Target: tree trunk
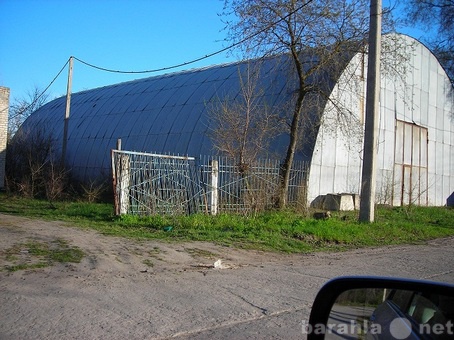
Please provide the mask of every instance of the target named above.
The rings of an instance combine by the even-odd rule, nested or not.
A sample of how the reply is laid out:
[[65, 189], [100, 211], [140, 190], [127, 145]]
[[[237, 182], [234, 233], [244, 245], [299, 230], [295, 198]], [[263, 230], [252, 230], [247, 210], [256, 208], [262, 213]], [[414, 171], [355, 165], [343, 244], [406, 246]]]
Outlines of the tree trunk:
[[[292, 44], [291, 49], [291, 54], [297, 73], [299, 82], [298, 95], [295, 105], [290, 129], [290, 139], [285, 159], [281, 167], [281, 183], [280, 194], [278, 202], [278, 208], [281, 209], [287, 206], [290, 176], [292, 166], [297, 145], [300, 125], [300, 119], [302, 108], [302, 104], [306, 94], [307, 94], [305, 86], [305, 73], [295, 44]], [[291, 40], [295, 42], [295, 37], [290, 27], [288, 28], [291, 33]]]
[[290, 174], [292, 166], [297, 145], [299, 128], [299, 124], [303, 100], [305, 95], [304, 91], [300, 90], [298, 96], [294, 111], [291, 125], [290, 130], [290, 141], [287, 150], [286, 156], [284, 161], [281, 167], [281, 183], [280, 194], [278, 202], [278, 207], [281, 209], [286, 207], [288, 199], [289, 184], [290, 178]]

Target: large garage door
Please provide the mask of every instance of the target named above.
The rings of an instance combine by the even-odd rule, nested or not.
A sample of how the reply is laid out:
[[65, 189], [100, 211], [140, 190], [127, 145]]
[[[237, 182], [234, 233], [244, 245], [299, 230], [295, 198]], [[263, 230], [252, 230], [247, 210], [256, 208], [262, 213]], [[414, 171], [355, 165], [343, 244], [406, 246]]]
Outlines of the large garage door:
[[427, 129], [417, 125], [402, 121], [396, 121], [395, 154], [393, 205], [406, 205], [410, 204], [423, 205], [427, 205], [428, 198], [427, 194], [428, 180], [427, 163], [428, 165], [428, 146], [427, 148], [428, 134]]

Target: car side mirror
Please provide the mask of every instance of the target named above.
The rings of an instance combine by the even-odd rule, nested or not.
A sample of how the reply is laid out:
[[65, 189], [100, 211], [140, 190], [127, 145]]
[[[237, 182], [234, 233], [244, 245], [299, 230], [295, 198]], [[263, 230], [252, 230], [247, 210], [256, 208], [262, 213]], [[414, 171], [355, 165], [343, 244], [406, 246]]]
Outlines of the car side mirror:
[[313, 304], [308, 324], [303, 326], [308, 340], [319, 339], [454, 339], [454, 285], [420, 280], [402, 279], [378, 277], [339, 277], [326, 283], [317, 294]]

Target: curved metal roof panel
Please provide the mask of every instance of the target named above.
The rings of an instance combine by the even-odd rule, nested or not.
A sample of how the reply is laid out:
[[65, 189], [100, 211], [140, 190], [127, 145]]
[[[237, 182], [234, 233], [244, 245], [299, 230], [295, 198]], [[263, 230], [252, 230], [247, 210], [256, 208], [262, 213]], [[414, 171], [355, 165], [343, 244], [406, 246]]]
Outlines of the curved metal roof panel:
[[[207, 104], [220, 100], [233, 100], [240, 95], [240, 73], [245, 74], [249, 67], [259, 70], [260, 74], [258, 85], [263, 91], [261, 99], [263, 105], [277, 105], [290, 100], [294, 86], [293, 80], [288, 78], [288, 66], [284, 55], [268, 59], [235, 63], [151, 77], [75, 93], [71, 97], [71, 112], [69, 121], [66, 163], [72, 170], [75, 177], [84, 178], [110, 172], [110, 150], [115, 147], [117, 138], [122, 139], [122, 148], [133, 151], [184, 154], [196, 156], [213, 152], [212, 144], [207, 134], [210, 122], [208, 113]], [[23, 125], [24, 130], [44, 124], [61, 146], [63, 132], [66, 98], [61, 97], [46, 104], [30, 116]], [[283, 149], [283, 145], [274, 145], [273, 152]]]

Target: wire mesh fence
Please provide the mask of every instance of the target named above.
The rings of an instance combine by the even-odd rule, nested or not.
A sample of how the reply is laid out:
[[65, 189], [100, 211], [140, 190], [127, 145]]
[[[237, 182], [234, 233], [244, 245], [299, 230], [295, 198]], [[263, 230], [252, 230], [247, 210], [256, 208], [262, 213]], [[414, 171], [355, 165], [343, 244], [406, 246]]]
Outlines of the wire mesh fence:
[[[116, 150], [112, 150], [112, 167], [116, 214], [129, 214], [144, 215], [165, 214], [176, 215], [198, 213], [218, 213], [231, 212], [245, 214], [249, 214], [267, 210], [276, 206], [280, 188], [280, 171], [281, 165], [279, 161], [267, 159], [255, 161], [249, 164], [241, 164], [230, 158], [210, 156], [202, 156], [198, 158], [166, 155], [150, 154]], [[288, 199], [289, 204], [300, 208], [305, 206], [306, 198], [306, 190], [307, 166], [306, 162], [295, 162], [291, 172]]]
[[[280, 190], [280, 178], [281, 164], [279, 160], [265, 159], [259, 159], [247, 164], [242, 164], [233, 159], [224, 157], [202, 156], [200, 158], [201, 177], [203, 183], [210, 183], [210, 178], [213, 166], [213, 162], [217, 162], [219, 175], [217, 188], [218, 192], [218, 210], [221, 212], [231, 212], [248, 214], [275, 208], [277, 204]], [[291, 172], [289, 187], [288, 202], [291, 205], [300, 207], [305, 205], [306, 195], [306, 162], [295, 162]]]

